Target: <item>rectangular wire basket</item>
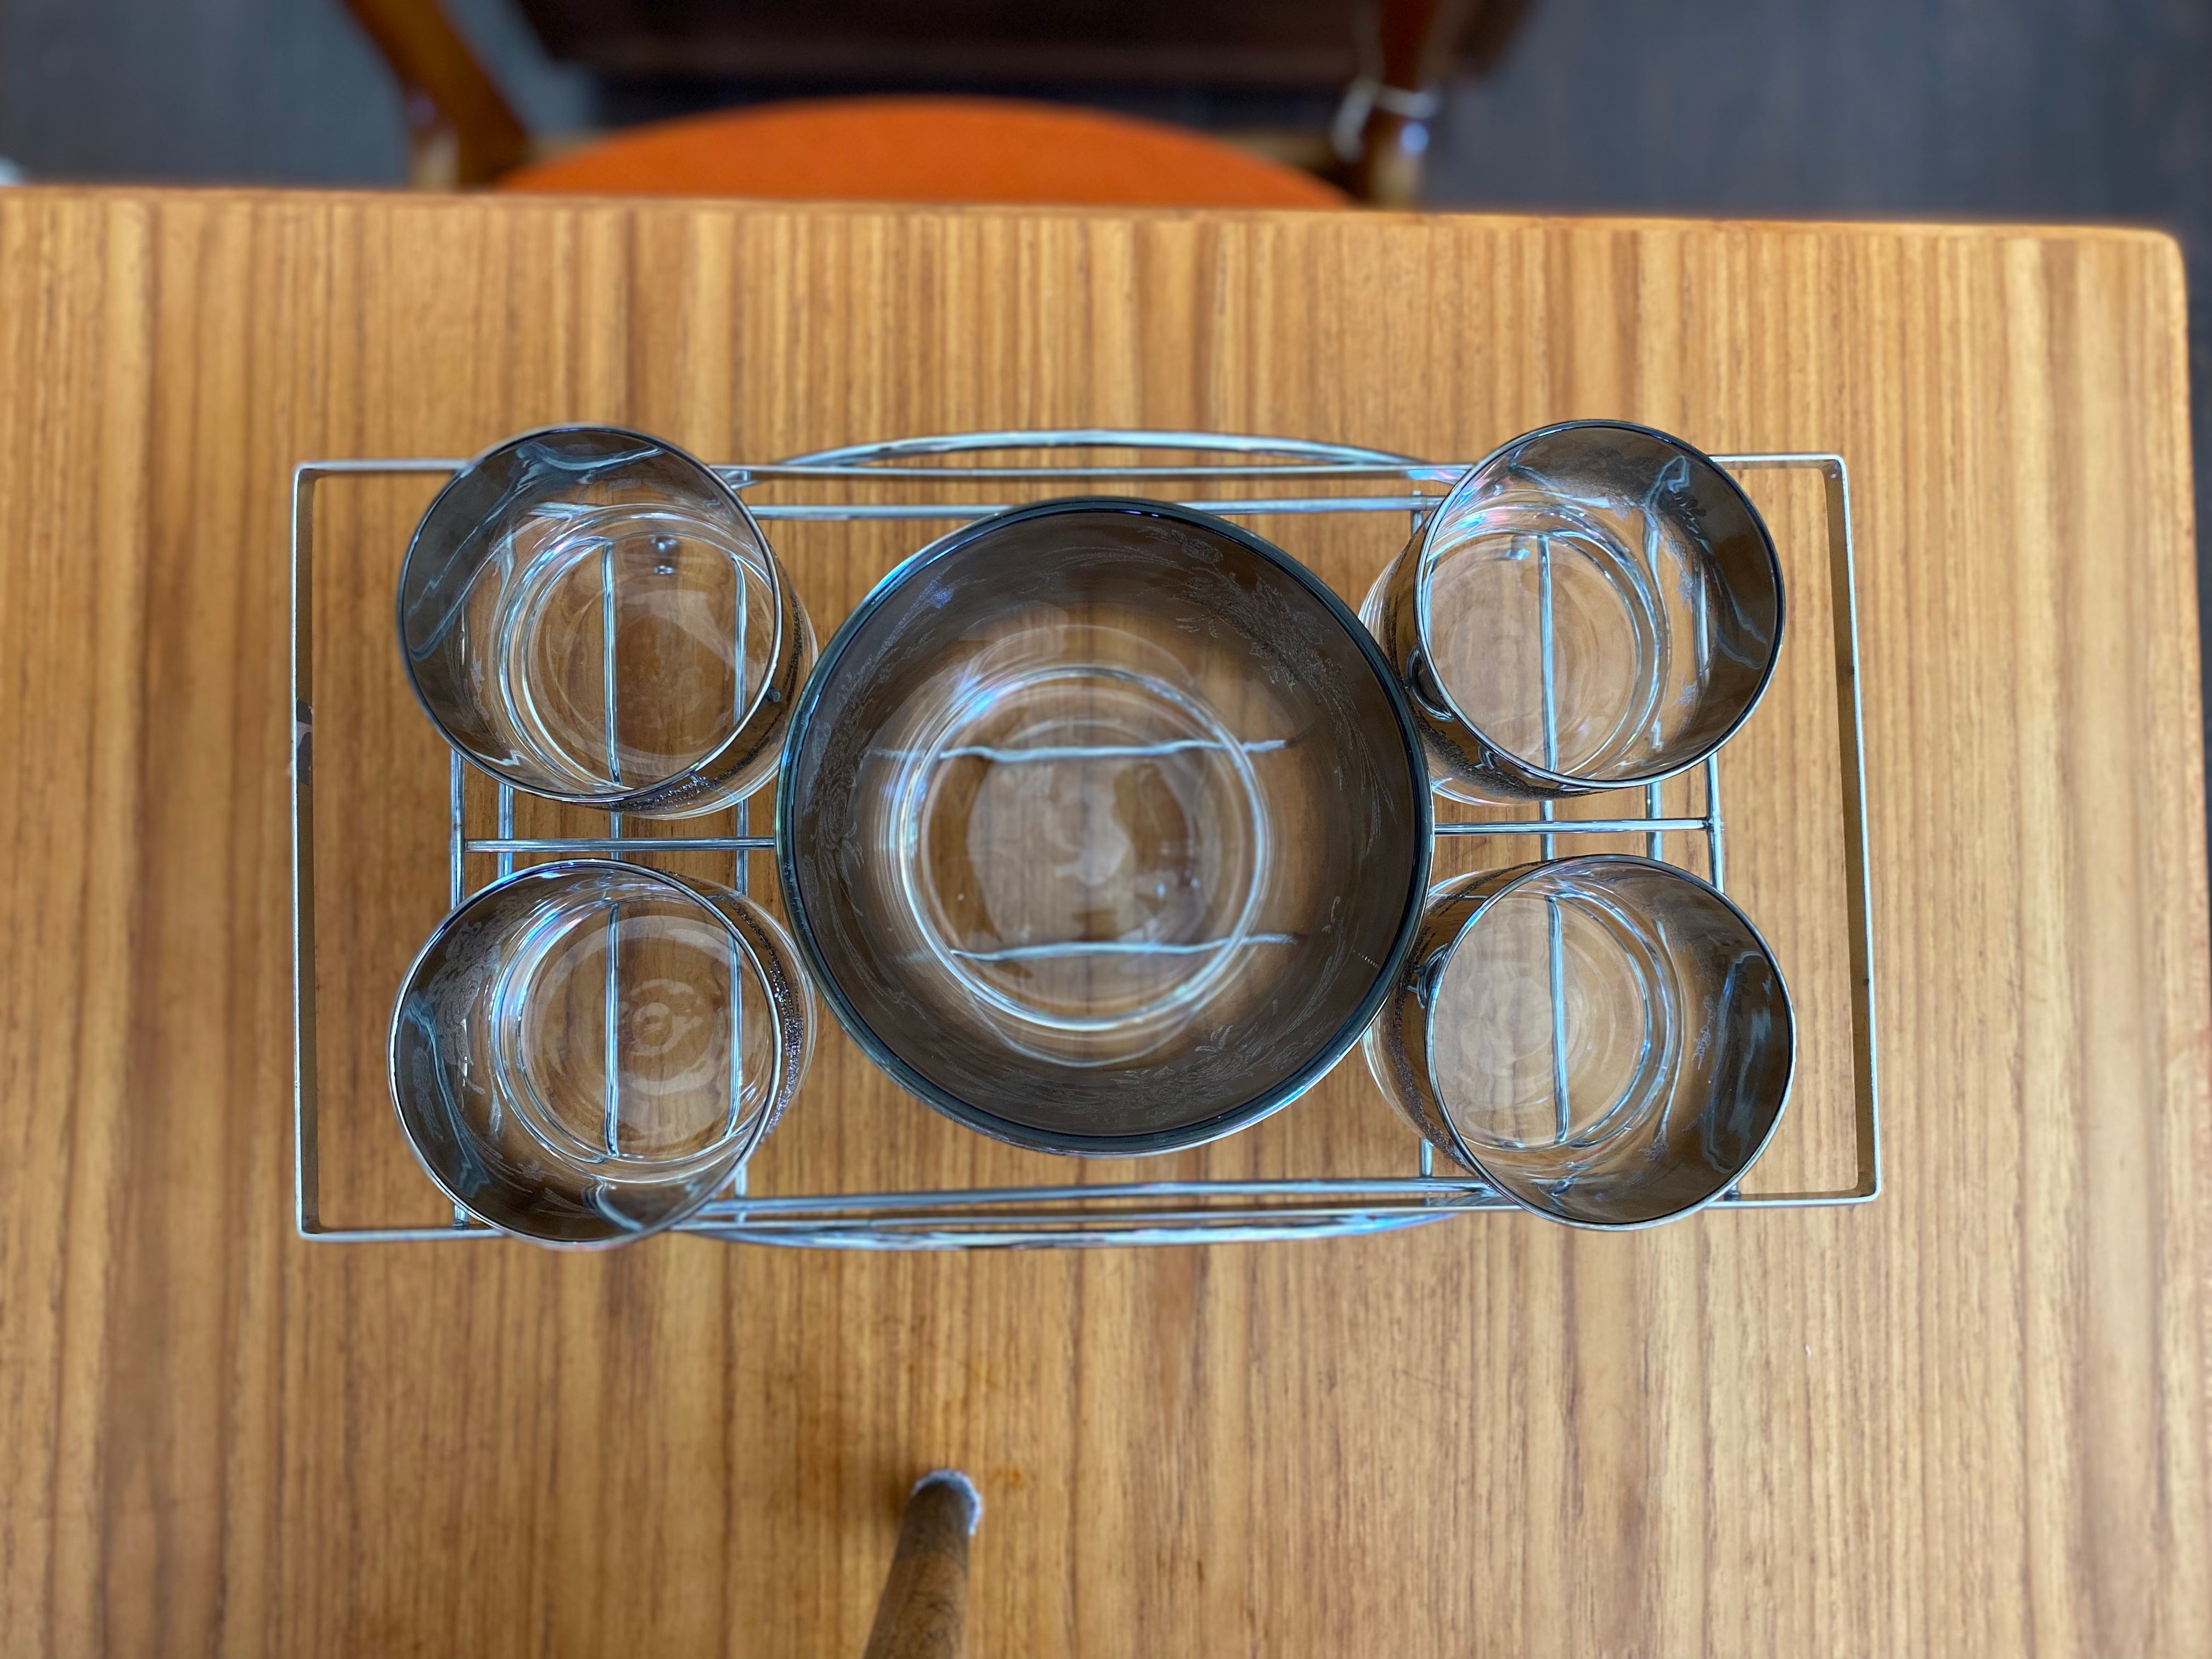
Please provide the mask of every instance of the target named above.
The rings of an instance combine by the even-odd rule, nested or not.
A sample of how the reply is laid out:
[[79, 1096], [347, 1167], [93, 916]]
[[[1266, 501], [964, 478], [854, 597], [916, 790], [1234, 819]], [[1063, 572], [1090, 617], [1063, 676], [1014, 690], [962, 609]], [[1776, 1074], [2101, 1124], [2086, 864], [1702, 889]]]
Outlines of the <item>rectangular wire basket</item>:
[[[862, 1193], [749, 1194], [746, 1170], [680, 1230], [738, 1243], [878, 1249], [1093, 1246], [1263, 1241], [1371, 1233], [1517, 1206], [1479, 1177], [1436, 1170], [1429, 1145], [1419, 1142], [1416, 1167], [1396, 1173], [1257, 1180], [1170, 1181]], [[740, 493], [776, 482], [905, 487], [1018, 483], [1109, 494], [1172, 481], [1262, 492], [1194, 497], [1188, 504], [1226, 517], [1353, 514], [1406, 514], [1415, 528], [1467, 468], [1320, 441], [1185, 431], [1068, 429], [971, 433], [893, 441], [819, 452], [775, 464], [716, 466], [715, 471]], [[466, 464], [447, 459], [307, 461], [295, 467], [293, 499], [295, 1226], [303, 1238], [357, 1243], [500, 1237], [459, 1209], [444, 1226], [328, 1226], [321, 1219], [317, 1077], [311, 592], [316, 484], [334, 476], [450, 475]], [[1881, 1178], [1852, 534], [1847, 468], [1836, 453], [1715, 455], [1724, 469], [1811, 469], [1822, 477], [1836, 644], [1844, 889], [1848, 906], [1856, 1182], [1844, 1189], [1762, 1195], [1726, 1192], [1717, 1209], [1806, 1208], [1863, 1204], [1880, 1195]], [[489, 835], [469, 824], [463, 761], [449, 758], [448, 902], [455, 908], [468, 896], [467, 860], [488, 854], [503, 877], [522, 859], [680, 853], [728, 854], [738, 891], [747, 890], [752, 857], [774, 854], [774, 837], [751, 834], [746, 804], [736, 806], [729, 835], [641, 837], [611, 814], [603, 836], [520, 836], [513, 788], [499, 787]], [[1438, 836], [1532, 836], [1546, 859], [1563, 842], [1597, 835], [1638, 835], [1654, 860], [1685, 838], [1698, 851], [1714, 886], [1727, 886], [1720, 755], [1705, 760], [1698, 811], [1666, 814], [1659, 785], [1617, 792], [1623, 810], [1596, 818], [1562, 818], [1544, 801], [1539, 819], [1485, 817], [1437, 823]], [[998, 512], [1010, 502], [909, 500], [748, 502], [762, 520], [958, 522]], [[1103, 450], [1205, 454], [1198, 464], [1101, 465], [1059, 459], [1026, 465], [948, 465], [946, 457]], [[1369, 493], [1330, 493], [1353, 483]]]

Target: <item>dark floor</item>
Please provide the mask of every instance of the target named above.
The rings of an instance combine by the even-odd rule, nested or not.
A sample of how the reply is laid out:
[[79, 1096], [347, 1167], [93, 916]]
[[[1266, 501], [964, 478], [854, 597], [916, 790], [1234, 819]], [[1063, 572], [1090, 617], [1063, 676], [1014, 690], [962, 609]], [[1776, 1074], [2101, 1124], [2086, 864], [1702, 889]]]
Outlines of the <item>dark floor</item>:
[[[1785, 216], [1862, 215], [2111, 220], [2163, 225], [2179, 234], [2190, 262], [2200, 511], [2212, 500], [2212, 6], [2197, 0], [1537, 0], [1492, 77], [1454, 88], [1438, 130], [1429, 184], [1432, 205], [1647, 210]], [[396, 182], [404, 160], [397, 99], [378, 61], [335, 0], [0, 0], [0, 153], [33, 177]], [[603, 94], [580, 72], [548, 62], [508, 0], [446, 0], [536, 130], [571, 131], [645, 112], [653, 101], [634, 88]], [[1326, 113], [1326, 96], [1265, 100], [1198, 92], [1086, 96], [1197, 125]]]

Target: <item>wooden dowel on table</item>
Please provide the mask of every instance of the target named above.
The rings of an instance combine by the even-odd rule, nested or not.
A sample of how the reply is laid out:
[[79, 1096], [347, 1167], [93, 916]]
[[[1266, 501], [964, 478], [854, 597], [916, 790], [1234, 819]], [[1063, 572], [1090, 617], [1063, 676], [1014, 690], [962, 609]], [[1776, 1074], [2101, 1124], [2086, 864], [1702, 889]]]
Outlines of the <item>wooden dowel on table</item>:
[[897, 1546], [883, 1590], [863, 1659], [966, 1659], [965, 1612], [969, 1540], [981, 1515], [981, 1500], [970, 1480], [957, 1470], [938, 1470], [924, 1476], [910, 1492], [903, 1514]]

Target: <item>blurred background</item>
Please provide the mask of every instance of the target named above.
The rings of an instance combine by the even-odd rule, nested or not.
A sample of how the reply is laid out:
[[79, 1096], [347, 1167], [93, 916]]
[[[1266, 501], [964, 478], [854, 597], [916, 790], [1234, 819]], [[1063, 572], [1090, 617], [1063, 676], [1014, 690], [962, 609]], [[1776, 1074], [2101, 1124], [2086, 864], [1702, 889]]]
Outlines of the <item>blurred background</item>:
[[2200, 519], [2212, 479], [2205, 343], [2212, 319], [2212, 6], [2204, 0], [1125, 0], [1112, 8], [1028, 0], [442, 0], [456, 44], [520, 119], [513, 152], [457, 151], [438, 107], [469, 99], [469, 69], [441, 70], [439, 42], [408, 37], [420, 0], [0, 0], [0, 157], [29, 180], [144, 180], [374, 185], [485, 177], [646, 122], [797, 96], [888, 91], [976, 93], [1042, 99], [1172, 123], [1327, 177], [1357, 198], [1436, 208], [2112, 221], [2162, 226], [2179, 236], [2190, 264]]

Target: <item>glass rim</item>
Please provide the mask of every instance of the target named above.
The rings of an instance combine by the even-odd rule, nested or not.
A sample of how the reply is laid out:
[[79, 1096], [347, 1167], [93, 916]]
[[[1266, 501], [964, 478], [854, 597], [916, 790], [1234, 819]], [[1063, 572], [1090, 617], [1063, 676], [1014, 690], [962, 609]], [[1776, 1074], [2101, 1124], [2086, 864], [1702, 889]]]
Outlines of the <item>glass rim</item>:
[[[792, 933], [815, 985], [848, 1036], [900, 1085], [944, 1115], [988, 1136], [1033, 1151], [1088, 1157], [1139, 1157], [1184, 1150], [1219, 1139], [1274, 1114], [1312, 1087], [1356, 1046], [1391, 994], [1418, 938], [1425, 908], [1434, 842], [1432, 798], [1420, 735], [1404, 686], [1370, 634], [1334, 589], [1299, 561], [1255, 532], [1202, 510], [1129, 496], [1077, 496], [1022, 504], [963, 525], [907, 556], [870, 589], [823, 647], [793, 708], [777, 775], [776, 861]], [[1173, 1129], [1120, 1136], [1043, 1132], [975, 1106], [923, 1075], [869, 1025], [829, 968], [807, 910], [796, 869], [793, 776], [823, 693], [863, 628], [894, 595], [930, 567], [1012, 523], [1080, 512], [1101, 512], [1172, 520], [1231, 539], [1288, 577], [1318, 601], [1355, 645], [1385, 696], [1403, 750], [1415, 815], [1416, 856], [1392, 945], [1351, 1018], [1290, 1075], [1277, 1085], [1208, 1117]]]
[[[1636, 787], [1665, 781], [1696, 766], [1730, 741], [1761, 704], [1778, 670], [1786, 630], [1787, 594], [1778, 550], [1765, 520], [1739, 482], [1703, 451], [1673, 434], [1638, 422], [1609, 418], [1578, 418], [1549, 423], [1508, 439], [1469, 467], [1429, 512], [1420, 529], [1413, 583], [1415, 623], [1423, 656], [1431, 665], [1427, 678], [1443, 700], [1446, 711], [1490, 752], [1505, 758], [1534, 784], [1551, 792]], [[1608, 778], [1548, 768], [1496, 741], [1482, 725], [1470, 718], [1434, 665], [1431, 599], [1435, 568], [1443, 551], [1437, 534], [1450, 507], [1483, 483], [1490, 468], [1510, 452], [1537, 440], [1577, 430], [1613, 430], [1632, 433], [1664, 444], [1717, 478], [1743, 508], [1759, 538], [1775, 599], [1774, 638], [1754, 686], [1720, 732], [1688, 755], [1644, 771]]]
[[[711, 467], [680, 446], [631, 427], [588, 422], [561, 422], [531, 428], [490, 445], [464, 463], [438, 490], [417, 521], [402, 559], [395, 604], [404, 675], [418, 705], [450, 750], [495, 781], [535, 797], [589, 810], [652, 815], [658, 798], [691, 775], [710, 772], [744, 742], [773, 689], [773, 675], [763, 675], [726, 738], [714, 749], [650, 785], [613, 792], [577, 793], [555, 791], [487, 757], [456, 736], [424, 693], [406, 645], [406, 575], [432, 520], [450, 494], [492, 459], [527, 442], [568, 434], [608, 434], [629, 439], [661, 452], [696, 472], [710, 495], [732, 508], [735, 520], [751, 535], [763, 555], [775, 614], [768, 660], [772, 664], [784, 657], [793, 595], [786, 573], [762, 525], [739, 494]], [[745, 798], [765, 785], [766, 774]]]
[[[1226, 938], [1217, 942], [1191, 976], [1157, 1000], [1121, 1013], [1054, 1016], [1015, 998], [963, 968], [953, 958], [955, 951], [917, 891], [912, 862], [902, 860], [897, 872], [902, 899], [912, 914], [925, 948], [973, 997], [1016, 1026], [1071, 1035], [1095, 1035], [1145, 1026], [1180, 1006], [1203, 1000], [1230, 975], [1237, 954], [1248, 940], [1263, 896], [1261, 884], [1253, 879]], [[1231, 768], [1245, 789], [1251, 830], [1261, 849], [1255, 860], [1255, 869], [1267, 860], [1269, 833], [1256, 799], [1257, 789], [1249, 756], [1200, 701], [1164, 685], [1153, 688], [1201, 726], [1211, 726], [1212, 738], [1231, 757]], [[1036, 670], [1038, 681], [1088, 676], [1125, 681], [1132, 678], [1128, 670], [1070, 665]], [[896, 817], [910, 824], [920, 806], [908, 786]], [[950, 731], [939, 731], [929, 749], [932, 760], [943, 749]], [[927, 760], [914, 771], [916, 780], [927, 769]], [[911, 828], [899, 838], [905, 843], [913, 834]]]

